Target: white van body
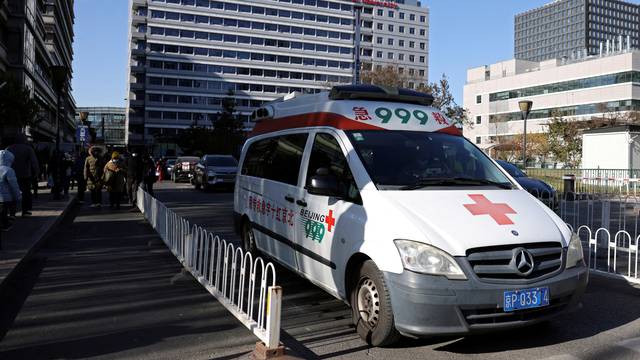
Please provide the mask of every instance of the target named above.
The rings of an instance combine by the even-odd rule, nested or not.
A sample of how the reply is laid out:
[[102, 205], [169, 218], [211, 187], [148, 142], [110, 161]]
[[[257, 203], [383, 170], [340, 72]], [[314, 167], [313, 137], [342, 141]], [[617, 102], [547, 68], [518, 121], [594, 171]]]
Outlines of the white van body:
[[[401, 334], [414, 337], [438, 334], [457, 334], [524, 325], [545, 319], [574, 304], [586, 286], [588, 275], [581, 253], [576, 261], [575, 235], [558, 216], [523, 189], [505, 172], [464, 137], [438, 109], [418, 104], [361, 99], [332, 99], [329, 93], [301, 96], [269, 105], [261, 113], [267, 116], [256, 125], [255, 135], [244, 144], [235, 191], [234, 211], [238, 232], [248, 228], [258, 250], [311, 281], [336, 297], [352, 304], [360, 302], [361, 291], [353, 292], [359, 281], [354, 278], [365, 261], [371, 260], [380, 272], [391, 303], [393, 326]], [[425, 177], [425, 186], [384, 186], [373, 173], [395, 178], [376, 164], [411, 163], [404, 155], [422, 147], [422, 138], [440, 145], [434, 148], [463, 154], [463, 149], [473, 155], [469, 167], [477, 170], [481, 162], [489, 173], [504, 177], [505, 187], [464, 182], [447, 185], [447, 181], [430, 186], [429, 181], [439, 176]], [[341, 168], [337, 151], [346, 159], [344, 196], [317, 195], [309, 191], [311, 177], [322, 179], [327, 170], [308, 169], [321, 161], [333, 160], [328, 168]], [[435, 273], [414, 268], [413, 261], [427, 261], [419, 266], [440, 266], [440, 261], [453, 261], [446, 273]], [[425, 165], [425, 175], [438, 170], [438, 166]], [[571, 263], [567, 265], [568, 247], [573, 238]], [[528, 306], [535, 301], [541, 306], [519, 310], [516, 306]], [[520, 296], [531, 296], [531, 300], [512, 304]], [[389, 343], [384, 337], [381, 341], [369, 340], [374, 346]], [[444, 154], [437, 161], [454, 161]], [[398, 144], [380, 141], [387, 136]], [[375, 297], [384, 294], [374, 289], [371, 294]], [[372, 319], [369, 332], [377, 326]], [[507, 310], [505, 301], [516, 308]], [[410, 251], [420, 252], [414, 258]], [[395, 148], [399, 157], [394, 161]]]

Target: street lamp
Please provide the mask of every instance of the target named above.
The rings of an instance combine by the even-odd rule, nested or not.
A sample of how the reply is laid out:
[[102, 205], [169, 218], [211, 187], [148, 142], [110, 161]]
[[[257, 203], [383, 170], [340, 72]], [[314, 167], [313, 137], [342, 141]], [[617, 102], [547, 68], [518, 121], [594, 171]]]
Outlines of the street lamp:
[[526, 170], [526, 156], [527, 134], [527, 120], [532, 107], [533, 102], [529, 100], [523, 100], [518, 103], [522, 115], [522, 119], [524, 122], [523, 145], [522, 158], [523, 156], [523, 166]]
[[56, 174], [54, 175], [53, 196], [55, 200], [60, 199], [61, 187], [61, 179], [60, 146], [60, 113], [59, 115], [61, 94], [66, 85], [68, 73], [68, 69], [66, 66], [58, 65], [52, 65], [49, 69], [51, 73], [54, 89], [56, 92], [56, 108], [55, 112], [56, 122], [56, 157], [54, 160], [56, 164]]

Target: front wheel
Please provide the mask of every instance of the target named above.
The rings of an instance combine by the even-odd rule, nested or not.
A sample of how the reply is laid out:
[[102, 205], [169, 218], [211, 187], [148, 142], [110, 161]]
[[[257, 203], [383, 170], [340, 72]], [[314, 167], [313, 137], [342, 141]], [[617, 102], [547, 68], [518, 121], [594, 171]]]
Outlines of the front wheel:
[[380, 271], [372, 260], [366, 260], [360, 268], [355, 285], [351, 291], [351, 297], [352, 317], [358, 333], [364, 341], [373, 346], [385, 346], [393, 344], [399, 340], [401, 336], [395, 328], [390, 296], [383, 277]]

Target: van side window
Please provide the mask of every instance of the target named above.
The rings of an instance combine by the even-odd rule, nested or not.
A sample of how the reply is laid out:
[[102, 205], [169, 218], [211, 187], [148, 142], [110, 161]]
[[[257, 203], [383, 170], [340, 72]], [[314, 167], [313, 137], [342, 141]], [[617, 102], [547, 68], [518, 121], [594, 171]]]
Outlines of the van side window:
[[292, 185], [297, 185], [302, 158], [308, 135], [306, 134], [294, 134], [270, 138], [258, 141], [252, 144], [247, 151], [242, 169], [242, 174], [276, 181]]
[[345, 200], [356, 203], [361, 204], [360, 194], [351, 171], [350, 171], [347, 160], [342, 151], [337, 141], [332, 135], [324, 133], [318, 133], [315, 137], [313, 147], [310, 156], [306, 180], [308, 186], [312, 176], [314, 176], [319, 168], [327, 168], [331, 174], [335, 175], [339, 179], [344, 195]]

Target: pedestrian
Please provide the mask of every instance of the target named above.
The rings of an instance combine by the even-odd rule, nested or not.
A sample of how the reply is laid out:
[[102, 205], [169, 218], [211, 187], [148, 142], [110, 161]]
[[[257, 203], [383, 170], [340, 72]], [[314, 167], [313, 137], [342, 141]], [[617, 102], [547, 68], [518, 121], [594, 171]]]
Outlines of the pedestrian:
[[153, 185], [158, 179], [157, 173], [155, 165], [153, 158], [149, 155], [145, 151], [142, 156], [144, 161], [144, 189], [149, 195], [153, 196], [154, 194]]
[[[15, 172], [22, 196], [21, 207], [23, 217], [31, 215], [32, 205], [32, 195], [31, 191], [33, 178], [38, 176], [39, 172], [39, 166], [35, 152], [31, 146], [26, 143], [26, 137], [22, 134], [18, 134], [13, 144], [7, 147], [7, 150], [13, 154], [14, 160], [12, 167]], [[11, 215], [15, 215], [15, 211]]]
[[119, 152], [114, 151], [109, 162], [105, 165], [103, 175], [103, 182], [106, 186], [109, 193], [110, 208], [120, 209], [122, 194], [126, 186], [126, 170], [121, 160]]
[[84, 178], [88, 188], [91, 192], [91, 200], [92, 202], [91, 207], [101, 207], [102, 199], [102, 186], [101, 181], [103, 173], [103, 163], [100, 149], [96, 147], [92, 147], [88, 150], [90, 155], [86, 158], [83, 170]]
[[[0, 150], [0, 231], [8, 231], [12, 225], [9, 221], [9, 210], [16, 202], [21, 201], [21, 193], [15, 171], [12, 167], [14, 160], [14, 156], [10, 151], [4, 150]], [[0, 249], [1, 247], [1, 240], [0, 242]]]
[[73, 161], [69, 153], [63, 152], [65, 153], [61, 153], [61, 157], [60, 161], [61, 165], [61, 177], [62, 189], [64, 197], [67, 198], [69, 193], [72, 176]]
[[143, 179], [144, 171], [144, 165], [143, 160], [140, 155], [136, 151], [132, 151], [130, 155], [127, 160], [127, 190], [129, 201], [132, 206], [132, 210], [136, 210], [137, 200], [137, 190], [141, 183]]
[[82, 149], [74, 161], [73, 170], [73, 177], [75, 178], [77, 185], [77, 195], [78, 203], [83, 204], [84, 202], [84, 197], [86, 189], [86, 181], [84, 177], [84, 166], [87, 156], [86, 152]]

